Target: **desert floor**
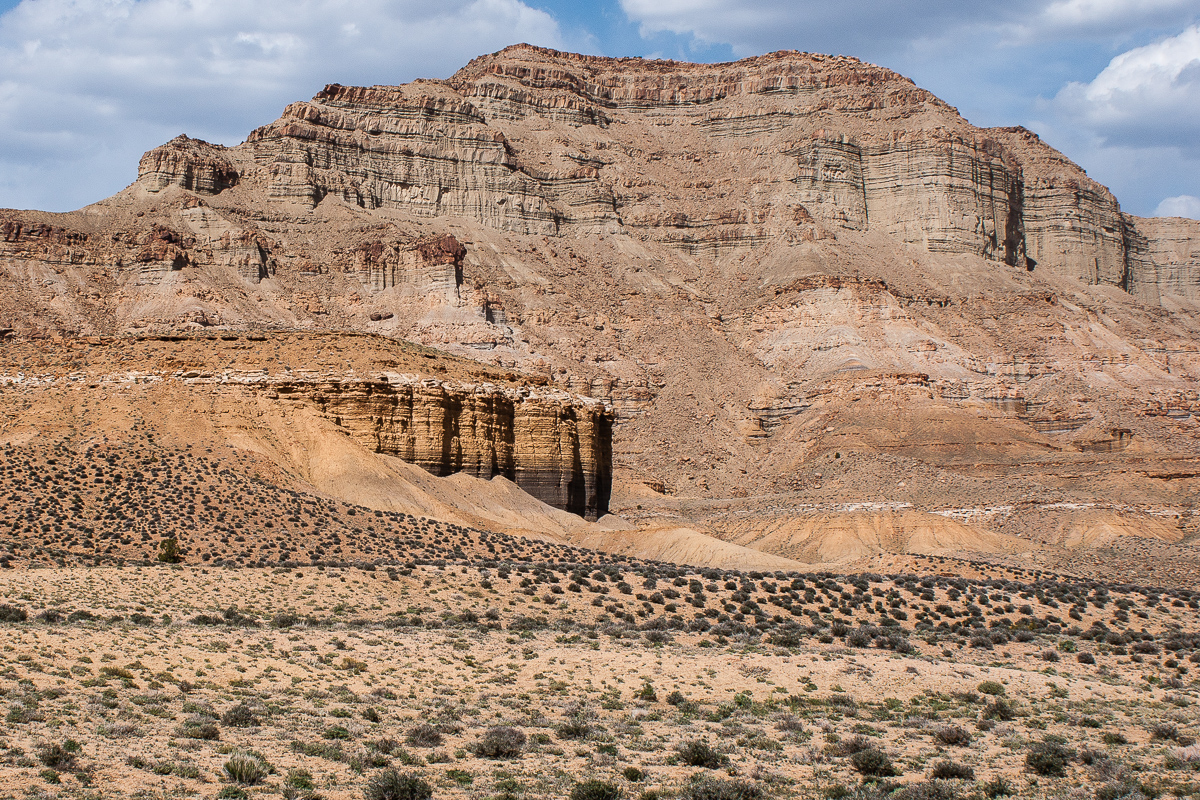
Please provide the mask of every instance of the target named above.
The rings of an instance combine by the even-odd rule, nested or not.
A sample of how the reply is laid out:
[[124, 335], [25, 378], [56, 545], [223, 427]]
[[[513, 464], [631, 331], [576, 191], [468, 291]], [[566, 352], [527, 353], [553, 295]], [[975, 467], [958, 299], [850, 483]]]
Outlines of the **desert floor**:
[[910, 797], [1200, 795], [1196, 667], [1200, 659], [1194, 595], [1058, 582], [902, 576], [846, 576], [703, 572], [661, 565], [611, 567], [494, 563], [487, 567], [448, 563], [376, 568], [239, 569], [183, 566], [11, 569], [0, 573], [0, 689], [6, 708], [0, 731], [0, 797], [362, 797], [370, 780], [388, 768], [421, 776], [439, 797], [565, 798], [580, 780], [610, 782], [629, 798], [838, 797], [900, 790]]

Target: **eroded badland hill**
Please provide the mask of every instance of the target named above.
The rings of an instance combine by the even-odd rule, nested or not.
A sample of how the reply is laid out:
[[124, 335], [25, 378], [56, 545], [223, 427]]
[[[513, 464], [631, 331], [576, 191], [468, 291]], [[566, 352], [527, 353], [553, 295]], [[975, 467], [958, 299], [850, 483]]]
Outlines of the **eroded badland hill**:
[[1040, 796], [1105, 797], [1197, 793], [1196, 695], [1200, 449], [1200, 222], [1133, 217], [1077, 166], [1024, 128], [979, 129], [903, 76], [853, 59], [789, 52], [715, 65], [587, 57], [518, 45], [473, 61], [447, 81], [326, 89], [229, 148], [181, 136], [147, 153], [127, 190], [71, 214], [0, 210], [0, 627], [4, 631], [0, 790], [14, 796], [420, 797], [380, 783], [398, 769], [447, 797], [687, 798]]

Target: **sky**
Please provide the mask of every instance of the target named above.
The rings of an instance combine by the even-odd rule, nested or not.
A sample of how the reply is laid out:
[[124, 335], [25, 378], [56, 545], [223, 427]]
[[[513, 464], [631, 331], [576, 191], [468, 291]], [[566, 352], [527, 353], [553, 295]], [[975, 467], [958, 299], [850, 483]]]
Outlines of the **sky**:
[[287, 0], [0, 0], [0, 207], [69, 211], [108, 196], [134, 181], [140, 154], [182, 133], [231, 146], [243, 141], [250, 131], [277, 118], [287, 102], [310, 98], [326, 84], [397, 84], [420, 77], [445, 78], [476, 56], [521, 42], [605, 56], [637, 56], [706, 62], [731, 60], [783, 49], [849, 55], [896, 70], [938, 95], [977, 126], [1025, 125], [1114, 191], [1126, 211], [1143, 216], [1176, 215], [1200, 219], [1200, 0], [1007, 0], [998, 3], [955, 0], [599, 0]]

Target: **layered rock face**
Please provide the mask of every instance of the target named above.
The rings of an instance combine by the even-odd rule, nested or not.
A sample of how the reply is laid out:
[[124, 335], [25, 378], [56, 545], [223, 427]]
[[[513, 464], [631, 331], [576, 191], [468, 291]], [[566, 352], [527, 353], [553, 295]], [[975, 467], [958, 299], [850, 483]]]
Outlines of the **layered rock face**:
[[[700, 65], [584, 57], [521, 46], [475, 60], [447, 82], [420, 81], [401, 87], [328, 87], [309, 102], [291, 104], [278, 121], [253, 132], [245, 144], [231, 151], [180, 138], [145, 156], [138, 181], [154, 192], [169, 184], [209, 193], [243, 180], [257, 181], [273, 200], [314, 206], [328, 196], [369, 209], [393, 208], [422, 217], [465, 217], [499, 230], [552, 236], [574, 231], [626, 231], [702, 254], [776, 238], [813, 239], [812, 221], [829, 228], [882, 233], [930, 252], [977, 254], [1013, 266], [1041, 269], [1087, 282], [1155, 292], [1159, 264], [1139, 258], [1113, 195], [1024, 128], [976, 130], [940, 101], [895, 73], [856, 60], [797, 53], [779, 53], [729, 64]], [[745, 178], [727, 169], [736, 162], [746, 163]]]
[[[1125, 459], [1163, 459], [1151, 473], [1174, 476], [1192, 468], [1166, 462], [1200, 455], [1200, 333], [1197, 328], [1200, 225], [1186, 220], [1144, 220], [1123, 213], [1111, 193], [1026, 129], [972, 127], [951, 108], [895, 73], [851, 59], [788, 52], [714, 65], [585, 57], [520, 46], [475, 60], [450, 79], [390, 87], [329, 87], [229, 149], [181, 137], [145, 155], [137, 184], [81, 213], [0, 212], [0, 334], [16, 341], [72, 334], [240, 335], [259, 330], [322, 330], [406, 339], [532, 377], [530, 383], [602, 399], [613, 417], [543, 395], [478, 394], [470, 380], [397, 385], [378, 376], [407, 370], [385, 362], [346, 377], [346, 352], [313, 356], [321, 381], [298, 380], [292, 392], [369, 449], [417, 462], [430, 471], [505, 476], [557, 506], [591, 514], [604, 511], [607, 446], [619, 482], [711, 501], [780, 492], [837, 492], [826, 476], [852, 452], [882, 484], [853, 483], [871, 503], [909, 492], [927, 508], [1037, 495], [1044, 504], [1108, 502], [1127, 485]], [[1143, 482], [1125, 496], [1129, 503], [1177, 503], [1193, 490]], [[950, 481], [942, 472], [983, 465], [1014, 471], [1012, 479]]]
[[[548, 505], [594, 520], [608, 512], [612, 480], [612, 409], [602, 401], [535, 384], [515, 374], [376, 336], [263, 332], [240, 334], [228, 331], [220, 334], [169, 334], [132, 337], [86, 337], [57, 342], [24, 340], [5, 344], [0, 351], [0, 388], [29, 396], [34, 407], [39, 393], [81, 389], [99, 400], [99, 410], [81, 410], [80, 419], [93, 426], [106, 413], [102, 398], [128, 396], [131, 387], [152, 387], [162, 405], [204, 415], [231, 404], [263, 418], [294, 419], [297, 415], [281, 413], [299, 408], [313, 410], [369, 451], [401, 459], [439, 477], [462, 472], [485, 480], [501, 475]], [[416, 372], [377, 371], [380, 364]], [[221, 431], [226, 423], [218, 419], [211, 427]]]
[[424, 294], [439, 294], [449, 298], [454, 297], [458, 287], [462, 282], [462, 263], [466, 248], [452, 236], [441, 236], [414, 243], [386, 242], [377, 239], [360, 244], [354, 248], [354, 270], [363, 284], [377, 291], [399, 287]]
[[172, 184], [201, 194], [216, 194], [237, 184], [239, 174], [223, 155], [225, 148], [181, 135], [170, 142], [145, 154], [139, 163], [138, 178], [147, 191], [158, 192]]
[[1142, 269], [1153, 270], [1153, 280], [1148, 279], [1143, 282], [1151, 285], [1161, 294], [1194, 301], [1200, 299], [1200, 222], [1181, 218], [1166, 218], [1144, 219], [1126, 217], [1127, 227], [1131, 238], [1135, 235], [1139, 237], [1140, 254], [1149, 265]]
[[612, 474], [612, 415], [602, 402], [554, 391], [505, 389], [493, 384], [455, 384], [412, 376], [393, 375], [371, 381], [271, 382], [269, 390], [280, 396], [303, 397], [367, 448], [420, 466], [436, 476], [462, 472], [485, 479], [501, 475], [547, 504], [593, 520], [608, 513]]

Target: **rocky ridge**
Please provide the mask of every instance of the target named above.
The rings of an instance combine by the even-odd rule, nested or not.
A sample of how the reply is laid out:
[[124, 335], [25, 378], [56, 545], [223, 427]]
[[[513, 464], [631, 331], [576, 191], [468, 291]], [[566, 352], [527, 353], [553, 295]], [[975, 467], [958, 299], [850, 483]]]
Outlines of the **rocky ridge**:
[[[877, 231], [930, 252], [973, 253], [1014, 266], [1043, 269], [1089, 283], [1115, 285], [1155, 297], [1163, 253], [1139, 247], [1142, 223], [1153, 235], [1158, 224], [1122, 214], [1115, 197], [1025, 128], [976, 129], [936, 98], [895, 73], [849, 58], [782, 52], [730, 64], [700, 65], [582, 57], [522, 46], [477, 59], [446, 82], [419, 81], [403, 87], [328, 87], [309, 102], [290, 104], [278, 121], [253, 131], [245, 144], [230, 151], [181, 138], [145, 156], [138, 180], [152, 192], [169, 185], [215, 194], [245, 176], [266, 186], [270, 199], [316, 205], [329, 195], [367, 209], [395, 208], [424, 217], [462, 216], [501, 230], [546, 235], [621, 230], [694, 251], [762, 242], [768, 237], [819, 235], [805, 224], [815, 220], [835, 230]], [[750, 150], [749, 180], [727, 175], [724, 156]], [[556, 142], [534, 119], [574, 133]], [[647, 182], [648, 165], [664, 160], [667, 174]], [[693, 147], [678, 148], [679, 128], [695, 133]]]

